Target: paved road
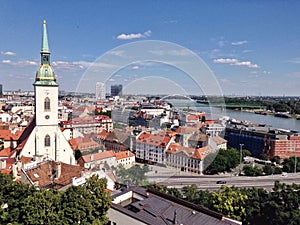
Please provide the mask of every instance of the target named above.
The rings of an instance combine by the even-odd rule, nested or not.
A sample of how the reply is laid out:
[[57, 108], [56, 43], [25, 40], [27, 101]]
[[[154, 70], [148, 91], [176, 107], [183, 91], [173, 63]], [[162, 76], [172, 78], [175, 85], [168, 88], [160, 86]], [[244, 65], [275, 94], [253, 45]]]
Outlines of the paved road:
[[226, 181], [226, 185], [230, 186], [243, 187], [259, 187], [269, 189], [273, 188], [275, 180], [278, 180], [283, 183], [290, 184], [295, 183], [300, 185], [300, 173], [294, 174], [288, 174], [287, 176], [277, 175], [266, 176], [256, 177], [234, 176], [229, 175], [215, 175], [213, 176], [189, 174], [187, 173], [183, 174], [177, 173], [173, 173], [164, 171], [162, 172], [159, 171], [155, 173], [148, 174], [149, 181], [157, 183], [171, 187], [181, 188], [188, 185], [195, 184], [197, 185], [199, 189], [206, 190], [206, 189], [211, 190], [215, 190], [220, 188], [222, 184], [217, 184], [216, 181]]

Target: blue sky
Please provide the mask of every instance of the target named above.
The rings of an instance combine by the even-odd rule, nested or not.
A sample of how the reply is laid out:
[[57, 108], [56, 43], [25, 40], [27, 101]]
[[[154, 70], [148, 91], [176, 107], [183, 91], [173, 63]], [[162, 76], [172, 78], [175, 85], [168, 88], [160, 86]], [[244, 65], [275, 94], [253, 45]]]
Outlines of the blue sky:
[[[176, 0], [142, 1], [54, 1], [28, 1], [0, 0], [0, 82], [5, 90], [34, 90], [32, 85], [39, 62], [43, 19], [47, 19], [47, 25], [52, 64], [56, 72], [60, 86], [60, 90], [71, 91], [75, 90], [86, 71], [98, 57], [122, 45], [138, 41], [153, 40], [174, 43], [195, 53], [206, 63], [219, 83], [224, 94], [229, 95], [300, 95], [299, 87], [300, 83], [300, 1], [199, 1], [195, 0], [183, 1]], [[133, 65], [134, 72], [133, 76], [148, 76], [145, 83], [138, 83], [139, 86], [150, 86], [160, 82], [149, 83], [150, 78], [158, 77], [161, 72], [162, 80], [169, 76], [169, 80], [179, 84], [191, 94], [199, 93], [195, 88], [187, 88], [188, 80], [184, 75], [180, 78], [179, 73], [176, 69], [170, 70], [163, 65], [160, 72], [157, 66], [148, 70], [137, 71]], [[112, 75], [110, 82], [115, 81], [121, 83], [131, 75], [127, 67], [117, 74]], [[176, 80], [172, 79], [176, 73]], [[124, 74], [127, 70], [127, 78]]]

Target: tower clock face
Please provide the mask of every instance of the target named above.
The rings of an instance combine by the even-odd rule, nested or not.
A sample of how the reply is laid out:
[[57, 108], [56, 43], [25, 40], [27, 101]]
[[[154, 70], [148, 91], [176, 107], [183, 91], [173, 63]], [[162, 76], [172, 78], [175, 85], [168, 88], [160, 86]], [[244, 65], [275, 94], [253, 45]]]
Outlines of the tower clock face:
[[45, 119], [49, 119], [50, 117], [51, 116], [47, 115], [46, 114]]
[[48, 62], [49, 61], [49, 57], [46, 55], [44, 55], [42, 59], [44, 63], [45, 62]]

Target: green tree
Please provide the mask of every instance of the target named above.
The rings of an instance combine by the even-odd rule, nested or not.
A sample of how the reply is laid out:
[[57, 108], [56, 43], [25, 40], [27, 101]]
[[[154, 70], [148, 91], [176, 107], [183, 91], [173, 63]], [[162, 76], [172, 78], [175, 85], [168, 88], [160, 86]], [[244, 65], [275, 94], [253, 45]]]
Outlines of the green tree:
[[196, 184], [193, 184], [189, 186], [184, 186], [182, 189], [183, 195], [186, 197], [184, 197], [186, 200], [194, 203], [198, 201], [199, 199], [198, 189]]
[[99, 179], [98, 176], [92, 176], [92, 177], [88, 179], [86, 183], [83, 186], [87, 198], [90, 203], [91, 203], [92, 207], [92, 217], [91, 221], [93, 221], [92, 225], [93, 224], [106, 224], [108, 221], [106, 214], [111, 204], [111, 197], [109, 193], [110, 192], [105, 191], [107, 183], [107, 181], [105, 178]]
[[[21, 217], [22, 215], [20, 211], [20, 206], [24, 200], [25, 199], [29, 196], [33, 195], [36, 190], [32, 187], [34, 186], [29, 186], [25, 184], [20, 184], [13, 181], [13, 179], [12, 175], [10, 175], [0, 174], [0, 206], [1, 204], [0, 211], [0, 224], [3, 224], [17, 222], [22, 222]], [[8, 206], [3, 208], [2, 207], [2, 206]]]
[[94, 224], [100, 225], [108, 223], [108, 219], [106, 216], [107, 210], [109, 209], [111, 202], [111, 198], [109, 194], [105, 191], [106, 185], [106, 179], [99, 179], [98, 176], [93, 176], [87, 180], [87, 181], [82, 187], [78, 186], [77, 187], [73, 186], [67, 189], [62, 196], [63, 218], [64, 224], [75, 224], [79, 223], [84, 224]]
[[48, 225], [65, 224], [61, 220], [60, 201], [60, 193], [55, 190], [51, 189], [48, 190], [44, 189], [36, 191], [33, 195], [29, 196], [22, 202], [21, 207], [21, 221], [24, 221], [24, 224], [33, 225], [47, 224]]
[[[221, 148], [216, 156], [215, 153], [214, 153], [207, 156], [204, 161], [204, 164], [209, 164], [207, 163], [211, 162], [209, 166], [205, 169], [205, 173], [208, 174], [216, 174], [222, 172], [229, 172], [239, 164], [240, 156], [240, 152], [233, 148], [225, 150]], [[212, 162], [212, 158], [215, 156], [214, 160]]]
[[149, 166], [145, 164], [146, 165], [141, 166], [139, 165], [135, 165], [129, 168], [130, 169], [125, 169], [124, 167], [120, 166], [118, 166], [116, 173], [119, 183], [126, 185], [138, 185], [143, 186], [147, 184], [147, 180], [146, 173], [150, 171]]
[[[283, 164], [282, 162], [283, 167], [283, 171], [286, 172], [290, 173], [294, 172], [295, 164], [295, 158], [294, 156], [289, 158], [284, 159]], [[300, 170], [300, 157], [296, 157], [296, 171], [299, 172]]]
[[167, 188], [167, 194], [171, 195], [178, 198], [182, 198], [183, 196], [180, 191], [176, 188], [174, 187], [170, 187], [172, 188]]
[[248, 197], [247, 195], [238, 189], [233, 187], [230, 187], [223, 185], [220, 190], [213, 192], [211, 197], [212, 199], [212, 203], [213, 209], [226, 215], [231, 218], [236, 219], [241, 221], [242, 219], [243, 221], [246, 216], [246, 209], [247, 205], [246, 205]]
[[269, 158], [268, 154], [263, 153], [263, 154], [260, 155], [259, 158], [266, 161], [267, 159], [268, 161], [268, 156]]
[[263, 168], [263, 173], [264, 171], [265, 175], [270, 175], [274, 173], [275, 168], [273, 166], [269, 165], [265, 165]]
[[280, 157], [278, 156], [274, 156], [271, 161], [277, 163], [275, 164], [280, 164]]
[[246, 164], [243, 168], [243, 171], [246, 176], [262, 176], [263, 174], [263, 170], [261, 168], [254, 166], [254, 167], [247, 165]]

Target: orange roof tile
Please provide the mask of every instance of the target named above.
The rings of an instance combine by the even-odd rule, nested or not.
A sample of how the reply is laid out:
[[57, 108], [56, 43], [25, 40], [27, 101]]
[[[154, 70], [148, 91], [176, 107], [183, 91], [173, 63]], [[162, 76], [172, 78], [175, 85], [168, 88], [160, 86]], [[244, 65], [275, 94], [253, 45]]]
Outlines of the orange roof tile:
[[100, 144], [95, 141], [91, 138], [85, 137], [78, 137], [76, 138], [70, 139], [69, 142], [73, 150], [86, 150], [92, 148], [100, 147]]
[[61, 169], [61, 174], [59, 178], [55, 179], [53, 171], [56, 171], [57, 167], [56, 162], [52, 161], [47, 161], [39, 164], [34, 168], [26, 171], [27, 176], [29, 177], [32, 182], [38, 182], [38, 187], [42, 187], [53, 184], [54, 185], [64, 186], [69, 184], [72, 183], [72, 178], [75, 177], [81, 177], [81, 173], [84, 169], [83, 167], [71, 165], [61, 162], [60, 161]]
[[179, 128], [175, 131], [178, 133], [186, 133], [199, 132], [199, 128], [195, 127], [188, 127], [184, 126], [186, 127], [177, 127]]
[[96, 136], [101, 139], [106, 139], [110, 133], [111, 132], [105, 131], [107, 130], [103, 130]]
[[227, 143], [227, 140], [226, 140], [219, 136], [213, 136], [212, 138], [217, 144], [218, 145], [222, 144]]
[[135, 156], [135, 154], [134, 154], [130, 151], [120, 151], [122, 152], [117, 152], [115, 153], [116, 159], [117, 160], [118, 160], [131, 157]]
[[12, 164], [16, 162], [15, 158], [4, 158], [0, 159], [1, 160], [5, 161], [4, 160], [6, 161], [6, 168], [4, 169], [9, 169], [10, 168]]
[[0, 173], [9, 175], [10, 174], [12, 173], [12, 170], [8, 169], [2, 169], [4, 170], [0, 170]]
[[13, 134], [11, 130], [3, 129], [5, 130], [0, 130], [0, 139], [3, 139], [5, 141], [12, 141], [10, 140], [16, 141], [18, 140], [25, 128], [22, 128], [22, 130], [18, 130], [14, 133]]
[[5, 157], [10, 158], [16, 151], [12, 149], [10, 148], [12, 147], [6, 147], [8, 148], [4, 148], [4, 149], [0, 151], [0, 157], [3, 157], [1, 158]]
[[81, 157], [85, 163], [95, 161], [104, 159], [108, 158], [115, 157], [115, 153], [111, 150], [107, 151], [101, 152], [98, 153], [85, 155]]
[[211, 147], [209, 146], [205, 146], [205, 147], [197, 149], [195, 151], [192, 157], [193, 158], [203, 160], [211, 149]]
[[208, 153], [207, 151], [211, 150], [209, 146], [206, 146], [202, 148], [191, 148], [182, 146], [178, 143], [173, 143], [175, 144], [171, 144], [167, 151], [165, 152], [173, 154], [177, 154], [181, 152], [185, 153], [188, 156], [192, 158], [197, 159], [203, 160]]
[[170, 142], [171, 138], [170, 136], [163, 133], [161, 134], [156, 134], [142, 133], [139, 137], [136, 142], [138, 142], [150, 145], [159, 146], [163, 146], [161, 147], [168, 146], [166, 145]]
[[22, 164], [25, 164], [30, 162], [34, 160], [33, 159], [32, 157], [28, 157], [22, 156], [21, 158]]

